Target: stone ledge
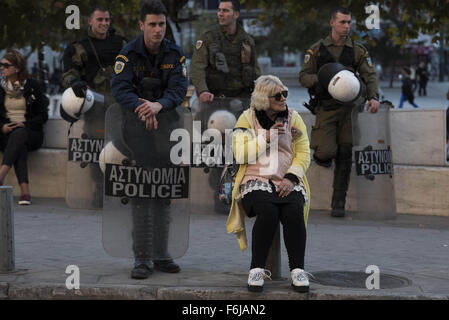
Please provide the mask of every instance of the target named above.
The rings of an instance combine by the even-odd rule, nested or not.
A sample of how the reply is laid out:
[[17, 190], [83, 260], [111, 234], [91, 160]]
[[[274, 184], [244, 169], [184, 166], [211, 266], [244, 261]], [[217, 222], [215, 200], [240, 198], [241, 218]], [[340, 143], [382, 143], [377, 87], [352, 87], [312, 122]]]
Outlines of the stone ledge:
[[[411, 214], [445, 216], [449, 216], [449, 198], [446, 194], [449, 189], [449, 167], [406, 166], [394, 165], [394, 174], [397, 214]], [[307, 174], [311, 190], [311, 210], [330, 210], [330, 204], [332, 195], [333, 167], [328, 169], [319, 166], [312, 162]], [[201, 169], [192, 169], [191, 186], [192, 202], [194, 209], [203, 212], [214, 211], [214, 197], [216, 196], [208, 181], [208, 175]], [[357, 205], [355, 197], [355, 188], [353, 183], [350, 183], [346, 205], [346, 209], [350, 211], [357, 211]], [[356, 174], [354, 167], [350, 175], [353, 182]]]
[[[449, 189], [449, 167], [410, 166], [406, 165], [394, 165], [394, 173], [397, 214], [411, 214], [445, 216], [449, 216], [449, 197], [446, 196]], [[41, 198], [65, 198], [66, 186], [67, 151], [62, 149], [49, 149], [43, 148], [29, 154], [29, 173], [31, 196]], [[307, 173], [307, 175], [312, 192], [311, 210], [330, 210], [330, 204], [332, 192], [333, 170], [319, 167], [313, 161]], [[214, 204], [215, 190], [210, 186], [208, 176], [201, 168], [193, 168], [191, 174], [191, 192], [194, 210], [201, 211], [214, 211]], [[4, 184], [13, 186], [15, 197], [21, 193], [13, 170], [11, 170], [6, 179]], [[350, 184], [348, 193], [347, 210], [356, 210], [354, 184]], [[351, 175], [352, 180], [355, 176], [355, 170], [353, 169]]]
[[[67, 158], [67, 151], [62, 149], [50, 149], [42, 148], [28, 154], [28, 166], [30, 186], [30, 192], [32, 197], [65, 198]], [[13, 168], [12, 168], [5, 179], [4, 184], [13, 186], [15, 196], [20, 195], [20, 188], [18, 185], [16, 176]], [[3, 156], [1, 153], [0, 158], [1, 160]]]

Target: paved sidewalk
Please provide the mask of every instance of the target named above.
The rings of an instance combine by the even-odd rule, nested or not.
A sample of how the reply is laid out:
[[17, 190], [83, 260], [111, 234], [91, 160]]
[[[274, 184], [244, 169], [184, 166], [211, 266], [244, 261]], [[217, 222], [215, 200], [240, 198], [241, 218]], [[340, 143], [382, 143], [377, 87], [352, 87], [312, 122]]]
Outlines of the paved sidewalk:
[[[306, 259], [306, 270], [316, 275], [323, 271], [353, 271], [364, 272], [369, 264], [378, 266], [381, 273], [381, 290], [372, 290], [326, 286], [312, 282], [310, 294], [298, 294], [291, 290], [286, 250], [282, 246], [282, 281], [267, 281], [263, 294], [249, 293], [246, 288], [247, 274], [250, 261], [250, 250], [241, 253], [233, 235], [225, 234], [226, 215], [193, 213], [190, 220], [190, 243], [188, 251], [182, 258], [175, 260], [183, 267], [180, 274], [167, 274], [156, 271], [149, 279], [137, 281], [129, 278], [132, 260], [109, 257], [104, 251], [101, 242], [101, 211], [95, 211], [68, 209], [63, 200], [35, 199], [33, 205], [26, 207], [15, 206], [15, 241], [16, 273], [0, 274], [0, 299], [224, 299], [374, 299], [449, 299], [449, 218], [442, 217], [399, 215], [396, 220], [384, 221], [371, 221], [359, 220], [353, 213], [342, 219], [330, 218], [327, 212], [312, 212], [309, 219]], [[80, 268], [81, 290], [69, 290], [65, 288], [66, 277], [65, 270], [68, 265], [76, 265]], [[394, 289], [382, 289], [382, 274], [399, 276], [409, 280], [408, 285]], [[250, 220], [248, 228], [253, 224]]]

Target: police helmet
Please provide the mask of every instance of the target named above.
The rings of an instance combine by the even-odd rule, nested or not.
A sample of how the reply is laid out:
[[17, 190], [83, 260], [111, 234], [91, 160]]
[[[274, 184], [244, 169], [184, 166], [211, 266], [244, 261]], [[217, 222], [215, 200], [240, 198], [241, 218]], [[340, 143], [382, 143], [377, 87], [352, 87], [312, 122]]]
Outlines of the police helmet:
[[60, 113], [63, 118], [67, 121], [72, 123], [80, 119], [81, 115], [86, 112], [90, 110], [94, 104], [96, 94], [91, 89], [87, 89], [85, 98], [77, 97], [71, 87], [70, 87], [64, 91], [61, 100], [61, 104]]
[[105, 173], [106, 165], [106, 163], [112, 164], [116, 164], [121, 165], [127, 157], [121, 152], [116, 148], [112, 142], [108, 142], [105, 146], [101, 152], [99, 156], [99, 165], [102, 172]]
[[218, 110], [211, 114], [211, 116], [209, 117], [207, 125], [208, 129], [217, 129], [222, 134], [224, 134], [226, 129], [232, 129], [234, 126], [237, 120], [235, 116], [231, 112], [224, 110]]
[[318, 79], [321, 84], [336, 101], [343, 103], [351, 103], [357, 100], [366, 91], [364, 83], [352, 72], [348, 70], [340, 63], [328, 63], [323, 65], [318, 72]]

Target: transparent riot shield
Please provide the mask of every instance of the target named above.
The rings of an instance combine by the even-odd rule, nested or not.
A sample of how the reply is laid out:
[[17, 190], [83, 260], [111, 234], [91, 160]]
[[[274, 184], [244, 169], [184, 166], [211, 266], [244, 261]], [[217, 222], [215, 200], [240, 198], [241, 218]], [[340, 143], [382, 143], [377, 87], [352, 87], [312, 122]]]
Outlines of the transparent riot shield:
[[356, 196], [357, 210], [361, 217], [372, 219], [395, 219], [396, 211], [391, 143], [389, 123], [390, 109], [389, 105], [385, 104], [381, 104], [377, 113], [363, 112], [358, 108], [354, 108], [352, 115], [353, 131], [353, 154], [356, 171], [355, 179], [351, 183], [354, 187]]
[[[208, 175], [208, 190], [204, 190], [202, 194], [192, 194], [192, 204], [194, 209], [201, 210], [209, 206], [203, 202], [212, 200], [203, 196], [205, 194], [209, 194], [213, 195], [213, 206], [216, 213], [229, 214], [231, 194], [232, 190], [229, 185], [224, 185], [221, 180], [224, 165], [233, 163], [232, 143], [231, 134], [237, 120], [244, 110], [249, 108], [250, 100], [241, 98], [225, 98], [215, 97], [212, 102], [202, 103], [197, 100], [192, 104], [198, 106], [195, 110], [193, 127], [192, 152], [192, 167], [197, 168], [203, 168], [204, 172]], [[202, 172], [197, 174], [203, 176]]]
[[131, 257], [148, 260], [161, 260], [182, 257], [188, 248], [190, 209], [189, 189], [190, 181], [189, 153], [190, 149], [190, 133], [183, 127], [192, 121], [189, 109], [181, 107], [157, 114], [158, 129], [149, 130], [145, 129], [145, 122], [139, 119], [136, 113], [129, 111], [118, 104], [114, 104], [108, 108], [106, 115], [106, 124], [105, 147], [100, 157], [100, 163], [105, 174], [102, 241], [105, 252], [115, 257]]
[[89, 209], [98, 209], [102, 208], [103, 202], [103, 175], [98, 164], [99, 155], [104, 146], [104, 125], [105, 109], [104, 96], [99, 94], [95, 93], [95, 102], [91, 109], [82, 115], [80, 119], [74, 123], [70, 130], [68, 138], [68, 156], [66, 186], [66, 202], [68, 206], [72, 208]]

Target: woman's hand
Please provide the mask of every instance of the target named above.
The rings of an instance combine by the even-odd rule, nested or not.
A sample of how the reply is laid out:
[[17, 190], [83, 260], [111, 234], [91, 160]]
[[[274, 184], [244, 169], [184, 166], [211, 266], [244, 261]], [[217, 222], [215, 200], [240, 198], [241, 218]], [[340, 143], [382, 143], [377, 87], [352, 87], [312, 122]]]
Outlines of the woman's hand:
[[14, 128], [23, 127], [24, 129], [25, 125], [25, 124], [21, 122], [11, 122], [12, 125], [13, 123], [13, 130]]
[[270, 128], [270, 130], [266, 130], [265, 135], [266, 133], [266, 139], [267, 143], [270, 143], [270, 134], [271, 130], [277, 130], [278, 131], [278, 135], [281, 134], [285, 134], [285, 132], [286, 132], [284, 123], [280, 122], [276, 123]]
[[279, 186], [279, 195], [281, 198], [286, 197], [291, 193], [294, 187], [294, 186], [293, 182], [286, 178], [283, 178]]
[[1, 128], [3, 134], [8, 134], [13, 131], [13, 130], [16, 126], [16, 123], [8, 123], [4, 125], [3, 124], [2, 130]]

